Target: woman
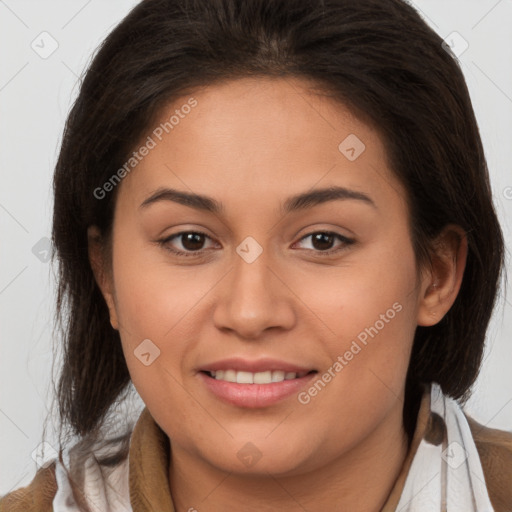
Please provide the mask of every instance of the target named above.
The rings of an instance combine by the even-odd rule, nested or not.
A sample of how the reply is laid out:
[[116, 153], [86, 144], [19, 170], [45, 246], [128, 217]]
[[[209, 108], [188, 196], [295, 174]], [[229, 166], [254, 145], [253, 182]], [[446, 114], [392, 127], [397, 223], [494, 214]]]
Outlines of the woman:
[[[67, 123], [55, 175], [54, 241], [60, 266], [58, 308], [64, 322], [65, 354], [58, 394], [62, 423], [81, 440], [72, 446], [62, 444], [59, 459], [37, 473], [31, 484], [2, 498], [0, 510], [269, 511], [321, 510], [512, 511], [512, 434], [484, 427], [461, 411], [480, 367], [486, 329], [497, 296], [504, 252], [501, 231], [493, 208], [485, 158], [468, 91], [457, 62], [412, 8], [401, 0], [324, 1], [144, 0], [108, 36], [88, 70]], [[115, 415], [131, 382], [146, 405], [135, 425], [117, 436], [105, 440], [107, 419]]]

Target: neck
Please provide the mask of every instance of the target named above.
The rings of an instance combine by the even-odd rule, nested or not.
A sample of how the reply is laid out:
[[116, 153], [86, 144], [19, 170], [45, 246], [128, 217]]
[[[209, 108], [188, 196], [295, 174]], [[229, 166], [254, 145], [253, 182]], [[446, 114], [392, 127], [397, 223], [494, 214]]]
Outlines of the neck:
[[403, 428], [401, 407], [397, 407], [370, 435], [348, 451], [321, 467], [291, 475], [254, 474], [248, 475], [222, 471], [177, 446], [172, 445], [169, 473], [171, 491], [176, 512], [185, 512], [207, 510], [211, 512], [224, 512], [229, 509], [264, 512], [278, 510], [285, 512], [325, 510], [379, 512], [385, 504], [403, 465], [408, 449], [408, 440]]

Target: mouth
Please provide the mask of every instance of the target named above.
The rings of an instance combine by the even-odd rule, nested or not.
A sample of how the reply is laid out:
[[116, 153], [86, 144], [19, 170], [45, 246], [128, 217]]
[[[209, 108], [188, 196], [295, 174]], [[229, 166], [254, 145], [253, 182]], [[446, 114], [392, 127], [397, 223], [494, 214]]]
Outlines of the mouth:
[[287, 398], [297, 394], [310, 382], [314, 375], [319, 372], [315, 369], [309, 369], [272, 360], [268, 360], [256, 362], [250, 362], [239, 359], [232, 359], [210, 365], [201, 369], [197, 373], [207, 390], [213, 397], [233, 406], [244, 408], [263, 408], [277, 404]]
[[299, 379], [313, 373], [317, 373], [316, 370], [297, 372], [293, 372], [282, 370], [268, 370], [257, 372], [253, 372], [230, 369], [225, 370], [221, 370], [201, 371], [206, 375], [216, 380], [241, 384], [261, 384], [263, 385], [282, 382], [286, 380], [290, 380]]

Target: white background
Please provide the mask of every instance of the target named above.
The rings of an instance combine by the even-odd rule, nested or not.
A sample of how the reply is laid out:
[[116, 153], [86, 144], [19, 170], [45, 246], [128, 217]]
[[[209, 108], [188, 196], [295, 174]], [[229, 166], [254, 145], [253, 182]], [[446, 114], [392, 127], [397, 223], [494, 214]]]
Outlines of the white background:
[[[91, 53], [108, 33], [137, 2], [132, 0], [44, 0], [0, 0], [0, 167], [2, 174], [0, 193], [1, 260], [0, 275], [1, 352], [0, 363], [0, 494], [29, 483], [37, 468], [31, 455], [41, 441], [43, 419], [51, 402], [52, 338], [54, 288], [50, 265], [32, 252], [33, 247], [44, 247], [44, 237], [50, 237], [52, 204], [51, 180], [63, 127], [72, 100], [77, 92], [77, 79], [90, 59]], [[488, 159], [496, 204], [510, 252], [512, 237], [512, 0], [419, 0], [414, 3], [428, 23], [444, 38], [456, 30], [469, 45], [460, 58], [472, 97]], [[512, 431], [512, 300], [502, 295], [489, 332], [485, 364], [466, 410], [483, 424]], [[46, 37], [45, 49], [51, 48], [49, 36], [39, 36], [45, 30], [59, 43], [56, 52], [42, 59], [31, 47], [33, 40], [42, 47], [41, 37]], [[455, 49], [462, 48], [460, 38]], [[507, 268], [511, 267], [507, 252]]]

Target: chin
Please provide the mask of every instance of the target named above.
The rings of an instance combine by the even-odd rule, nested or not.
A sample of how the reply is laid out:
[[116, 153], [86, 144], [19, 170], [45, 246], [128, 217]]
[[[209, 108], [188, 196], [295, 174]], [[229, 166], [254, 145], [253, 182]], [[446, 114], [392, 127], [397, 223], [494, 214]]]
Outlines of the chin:
[[287, 439], [276, 438], [272, 441], [263, 438], [251, 441], [251, 436], [245, 436], [241, 438], [237, 438], [227, 443], [218, 443], [217, 447], [223, 450], [208, 451], [203, 457], [212, 465], [223, 471], [241, 475], [264, 476], [271, 474], [275, 476], [289, 476], [307, 472], [309, 466], [308, 455], [304, 450], [307, 440], [294, 443]]

